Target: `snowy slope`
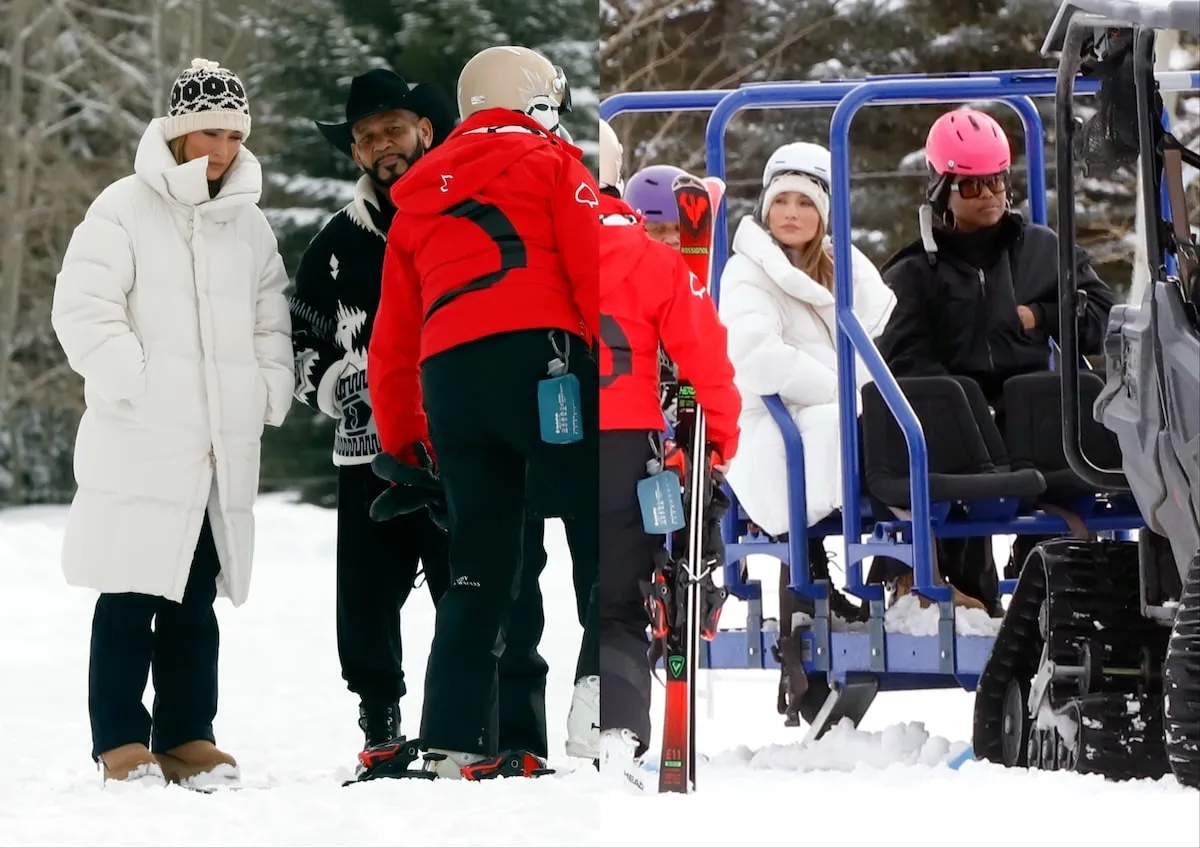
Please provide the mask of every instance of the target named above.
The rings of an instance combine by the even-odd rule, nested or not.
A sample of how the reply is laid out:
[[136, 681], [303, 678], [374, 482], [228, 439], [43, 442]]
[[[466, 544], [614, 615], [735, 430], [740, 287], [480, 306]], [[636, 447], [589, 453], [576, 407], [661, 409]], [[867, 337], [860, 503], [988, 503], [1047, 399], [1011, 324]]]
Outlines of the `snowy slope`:
[[[1165, 782], [1121, 786], [1067, 775], [1030, 775], [972, 763], [955, 773], [943, 764], [963, 747], [970, 734], [970, 696], [960, 692], [881, 695], [860, 732], [840, 729], [809, 750], [796, 745], [803, 731], [785, 729], [774, 711], [774, 678], [759, 672], [715, 672], [715, 701], [701, 701], [700, 745], [713, 759], [700, 769], [700, 791], [695, 797], [639, 798], [609, 787], [587, 768], [561, 778], [483, 784], [382, 782], [342, 789], [359, 743], [354, 698], [345, 691], [338, 672], [333, 622], [334, 515], [273, 496], [261, 500], [255, 581], [249, 603], [238, 611], [219, 601], [222, 630], [222, 697], [216, 737], [243, 762], [246, 791], [205, 797], [173, 788], [103, 790], [90, 759], [86, 705], [87, 651], [92, 595], [63, 585], [57, 562], [65, 509], [39, 508], [0, 512], [0, 802], [0, 845], [745, 845], [818, 844], [867, 845], [1200, 845], [1200, 795]], [[547, 535], [552, 560], [543, 583], [550, 605], [544, 651], [551, 665], [549, 714], [553, 751], [561, 751], [577, 638], [562, 527], [554, 521]], [[404, 626], [411, 693], [402, 704], [407, 732], [416, 732], [424, 651], [431, 631], [432, 607], [422, 589], [410, 601]], [[551, 765], [570, 766], [576, 761], [557, 755]], [[1051, 799], [1063, 809], [1061, 815], [1046, 808]]]

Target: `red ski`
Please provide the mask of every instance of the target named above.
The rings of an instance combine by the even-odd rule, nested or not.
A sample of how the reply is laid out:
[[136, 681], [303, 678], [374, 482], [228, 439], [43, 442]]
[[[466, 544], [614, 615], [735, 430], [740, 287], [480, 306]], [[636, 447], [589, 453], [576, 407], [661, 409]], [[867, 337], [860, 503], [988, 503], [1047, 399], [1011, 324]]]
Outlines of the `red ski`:
[[[657, 568], [648, 604], [651, 613], [653, 637], [661, 641], [666, 677], [666, 697], [658, 791], [688, 793], [696, 789], [695, 687], [700, 637], [710, 641], [715, 635], [720, 608], [728, 592], [715, 586], [710, 573], [704, 569], [701, 552], [704, 510], [711, 478], [707, 452], [703, 414], [691, 386], [681, 380], [678, 394], [676, 442], [686, 448], [687, 464], [688, 524], [672, 540], [672, 556]], [[715, 212], [724, 195], [725, 184], [717, 178], [700, 179], [689, 175], [678, 177], [672, 184], [679, 212], [681, 252], [703, 290], [711, 291], [711, 249], [714, 237]]]

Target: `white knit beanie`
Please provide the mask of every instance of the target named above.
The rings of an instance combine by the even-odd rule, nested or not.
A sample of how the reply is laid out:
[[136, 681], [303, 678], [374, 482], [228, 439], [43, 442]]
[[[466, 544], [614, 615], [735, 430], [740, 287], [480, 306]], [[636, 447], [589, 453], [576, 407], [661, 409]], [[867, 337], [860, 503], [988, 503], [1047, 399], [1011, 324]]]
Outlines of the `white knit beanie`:
[[171, 92], [169, 109], [163, 125], [167, 142], [197, 130], [216, 129], [242, 132], [244, 139], [248, 138], [251, 128], [248, 100], [244, 87], [236, 74], [213, 61], [197, 58], [192, 61], [190, 68], [183, 71], [174, 82]]
[[796, 173], [782, 173], [774, 178], [763, 193], [760, 213], [762, 224], [766, 224], [771, 206], [777, 196], [786, 192], [797, 192], [808, 198], [817, 210], [823, 225], [827, 231], [830, 202], [829, 196], [821, 185], [811, 178]]

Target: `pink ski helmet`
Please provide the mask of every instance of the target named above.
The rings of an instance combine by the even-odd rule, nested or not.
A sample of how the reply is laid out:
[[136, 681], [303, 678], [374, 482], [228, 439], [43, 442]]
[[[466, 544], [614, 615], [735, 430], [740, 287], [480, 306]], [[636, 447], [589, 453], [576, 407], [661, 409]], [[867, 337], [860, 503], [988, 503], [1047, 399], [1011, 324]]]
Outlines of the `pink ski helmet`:
[[672, 188], [673, 179], [686, 173], [683, 169], [669, 165], [656, 165], [642, 169], [630, 177], [625, 186], [623, 199], [649, 222], [678, 223], [678, 210]]
[[925, 149], [926, 159], [931, 171], [938, 175], [986, 176], [1007, 171], [1011, 164], [1011, 151], [1008, 139], [1001, 125], [990, 115], [974, 109], [957, 109], [944, 114], [934, 122], [928, 134]]

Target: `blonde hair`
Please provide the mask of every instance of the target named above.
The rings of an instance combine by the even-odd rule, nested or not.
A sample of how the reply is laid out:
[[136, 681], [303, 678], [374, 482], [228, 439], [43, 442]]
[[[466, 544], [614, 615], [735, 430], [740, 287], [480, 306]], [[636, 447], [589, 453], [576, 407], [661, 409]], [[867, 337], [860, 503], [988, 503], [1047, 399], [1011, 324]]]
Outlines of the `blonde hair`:
[[832, 257], [825, 246], [826, 230], [824, 220], [819, 218], [815, 235], [807, 244], [800, 248], [786, 250], [793, 265], [805, 273], [820, 285], [833, 293], [834, 288], [834, 269]]
[[185, 163], [184, 156], [184, 147], [186, 139], [186, 135], [182, 135], [170, 140], [167, 143], [173, 157], [177, 165], [181, 165]]

